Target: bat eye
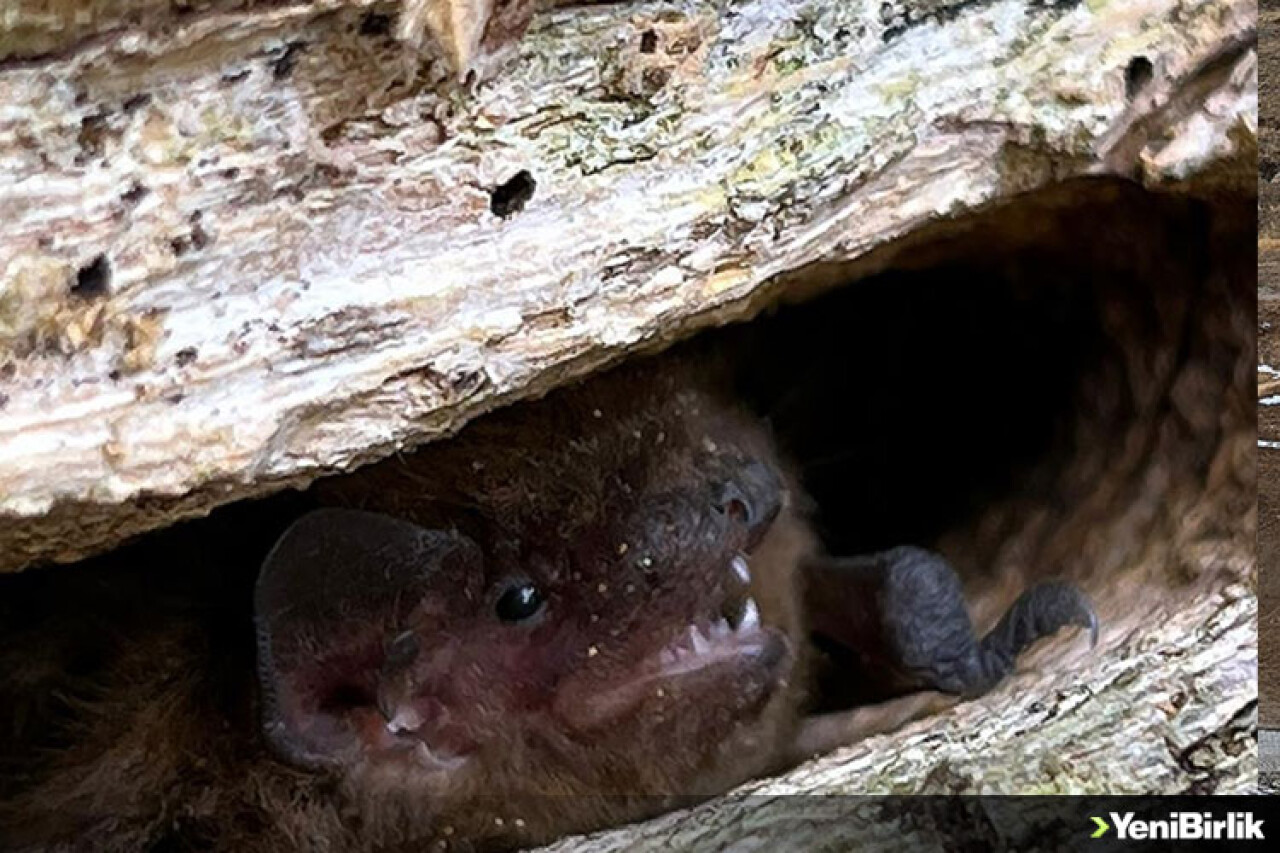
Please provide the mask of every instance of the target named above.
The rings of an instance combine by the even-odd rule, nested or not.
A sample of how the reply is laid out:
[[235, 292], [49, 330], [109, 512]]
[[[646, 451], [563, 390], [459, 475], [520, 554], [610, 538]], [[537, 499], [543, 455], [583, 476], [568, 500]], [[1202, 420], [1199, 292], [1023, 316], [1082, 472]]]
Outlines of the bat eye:
[[532, 582], [522, 581], [509, 586], [497, 600], [495, 611], [499, 619], [508, 623], [517, 623], [530, 619], [541, 611], [544, 601], [541, 591]]

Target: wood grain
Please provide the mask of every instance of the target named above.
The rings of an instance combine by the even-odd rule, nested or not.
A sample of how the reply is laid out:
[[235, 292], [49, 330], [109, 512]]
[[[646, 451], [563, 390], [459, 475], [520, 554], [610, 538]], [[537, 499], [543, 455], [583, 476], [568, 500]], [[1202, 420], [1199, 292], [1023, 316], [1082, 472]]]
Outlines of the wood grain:
[[[74, 33], [46, 53], [0, 59], [0, 205], [6, 218], [0, 245], [0, 569], [74, 559], [219, 504], [306, 482], [446, 435], [493, 405], [542, 391], [639, 349], [658, 347], [699, 327], [749, 317], [814, 264], [848, 264], [849, 274], [888, 265], [907, 238], [1017, 194], [1080, 175], [1121, 174], [1162, 189], [1252, 186], [1256, 94], [1253, 3], [1170, 0], [1098, 4], [916, 2], [871, 7], [814, 0], [676, 1], [546, 11], [499, 75], [464, 90], [430, 56], [412, 56], [367, 15], [395, 13], [394, 5], [212, 1], [182, 13], [107, 11], [87, 21], [22, 17], [7, 33]], [[538, 188], [524, 210], [503, 220], [490, 212], [491, 191], [528, 169]]]

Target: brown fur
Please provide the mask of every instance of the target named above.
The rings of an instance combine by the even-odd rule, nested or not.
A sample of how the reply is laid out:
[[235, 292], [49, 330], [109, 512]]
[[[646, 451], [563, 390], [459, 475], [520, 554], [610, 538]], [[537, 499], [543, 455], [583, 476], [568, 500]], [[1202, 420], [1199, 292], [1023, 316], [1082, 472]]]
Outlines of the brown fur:
[[[136, 578], [138, 598], [111, 574], [112, 598], [119, 602], [99, 664], [81, 684], [66, 676], [71, 651], [50, 648], [52, 660], [7, 674], [2, 692], [48, 703], [27, 715], [57, 724], [32, 723], [9, 747], [17, 770], [0, 822], [15, 849], [139, 850], [159, 845], [242, 850], [395, 850], [441, 841], [454, 845], [532, 842], [632, 819], [671, 807], [670, 793], [709, 795], [773, 767], [798, 718], [799, 664], [762, 706], [735, 710], [733, 689], [673, 696], [585, 740], [560, 737], [554, 724], [520, 721], [497, 707], [484, 758], [441, 782], [387, 763], [362, 762], [336, 773], [295, 771], [272, 755], [260, 740], [247, 603], [242, 591], [204, 597], [198, 586], [147, 606], [148, 571], [127, 567], [108, 570]], [[429, 527], [460, 528], [485, 545], [485, 572], [499, 575], [533, 553], [575, 573], [564, 581], [598, 596], [572, 605], [598, 608], [603, 618], [583, 625], [580, 642], [597, 650], [573, 672], [599, 668], [586, 683], [604, 685], [628, 679], [635, 660], [687, 621], [686, 598], [715, 580], [715, 570], [683, 561], [698, 548], [680, 513], [685, 492], [694, 496], [724, 460], [746, 455], [779, 467], [768, 434], [752, 419], [704, 390], [680, 365], [656, 372], [647, 363], [478, 422], [457, 439], [324, 485], [319, 491], [325, 503], [376, 510]], [[765, 624], [780, 625], [800, 645], [792, 572], [812, 543], [792, 501], [751, 556], [753, 587]], [[595, 542], [601, 555], [657, 543], [665, 576], [643, 589], [635, 552], [611, 562], [588, 553], [567, 560], [568, 549]], [[667, 492], [675, 494], [673, 526], [646, 539], [646, 515]], [[61, 601], [61, 578], [48, 578], [44, 604], [111, 611], [108, 601]], [[92, 644], [104, 625], [65, 625]], [[18, 644], [30, 650], [46, 633], [37, 625]], [[55, 748], [30, 750], [32, 738]]]

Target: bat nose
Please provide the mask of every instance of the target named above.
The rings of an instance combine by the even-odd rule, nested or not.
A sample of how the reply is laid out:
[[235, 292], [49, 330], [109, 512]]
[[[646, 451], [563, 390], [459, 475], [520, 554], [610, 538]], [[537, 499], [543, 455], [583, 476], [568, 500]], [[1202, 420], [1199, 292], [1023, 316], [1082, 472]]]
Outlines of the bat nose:
[[745, 529], [746, 535], [745, 550], [749, 551], [757, 545], [780, 512], [784, 498], [782, 480], [771, 467], [758, 461], [750, 461], [736, 471], [734, 477], [720, 484], [716, 491], [715, 498], [718, 509]]

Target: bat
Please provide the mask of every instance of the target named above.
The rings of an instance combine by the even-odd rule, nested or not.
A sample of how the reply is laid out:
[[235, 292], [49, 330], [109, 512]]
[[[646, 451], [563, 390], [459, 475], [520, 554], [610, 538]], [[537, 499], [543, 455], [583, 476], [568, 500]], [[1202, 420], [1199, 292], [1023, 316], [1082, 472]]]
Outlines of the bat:
[[[190, 558], [161, 546], [133, 588], [101, 569], [77, 606], [86, 578], [61, 570], [8, 589], [2, 706], [28, 709], [4, 718], [6, 782], [0, 785], [0, 834], [16, 850], [132, 850], [155, 847], [257, 850], [496, 850], [531, 844], [650, 816], [987, 691], [1007, 675], [1025, 646], [1073, 624], [1098, 632], [1093, 608], [1079, 588], [1050, 581], [1025, 590], [990, 634], [976, 635], [956, 573], [941, 556], [913, 546], [846, 558], [822, 554], [808, 519], [807, 500], [766, 426], [696, 360], [663, 357], [639, 362], [478, 420], [453, 439], [319, 484], [282, 530], [216, 534], [258, 557]], [[840, 653], [859, 705], [813, 714], [817, 646]], [[114, 594], [126, 614], [105, 629], [96, 624]], [[87, 663], [65, 637], [78, 629], [94, 649]], [[31, 614], [56, 610], [63, 620], [50, 626]]]

